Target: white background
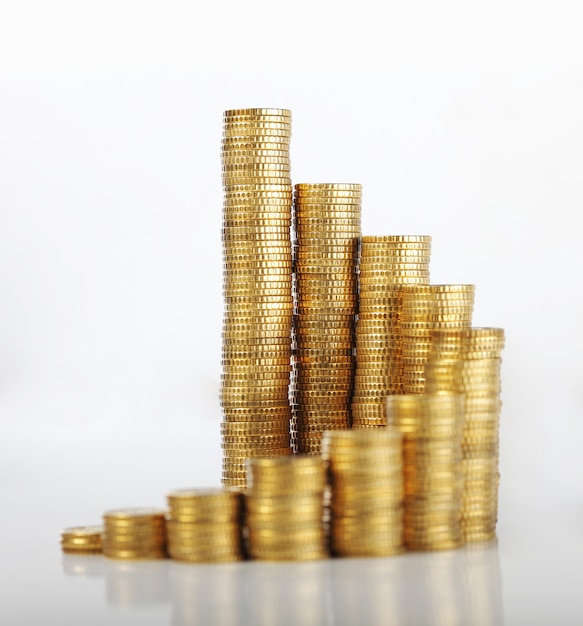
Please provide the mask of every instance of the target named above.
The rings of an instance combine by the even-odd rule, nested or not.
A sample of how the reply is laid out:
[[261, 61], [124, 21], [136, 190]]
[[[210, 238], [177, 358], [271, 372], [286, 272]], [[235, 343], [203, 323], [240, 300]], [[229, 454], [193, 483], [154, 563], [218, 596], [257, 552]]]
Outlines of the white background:
[[581, 370], [583, 155], [583, 42], [576, 2], [414, 2], [410, 3], [326, 2], [278, 6], [265, 2], [199, 4], [194, 2], [110, 0], [101, 2], [0, 0], [0, 486], [13, 515], [8, 521], [12, 539], [22, 537], [50, 560], [61, 527], [98, 522], [103, 511], [114, 506], [162, 505], [170, 488], [220, 485], [219, 387], [222, 304], [220, 143], [223, 111], [228, 108], [281, 107], [293, 110], [292, 182], [359, 182], [363, 184], [363, 234], [432, 234], [431, 282], [470, 282], [476, 285], [474, 325], [504, 327], [499, 536], [503, 577], [511, 590], [523, 572], [541, 571], [523, 595], [507, 592], [506, 624], [582, 610], [571, 585], [555, 582], [557, 571], [566, 575], [583, 544], [583, 389]]

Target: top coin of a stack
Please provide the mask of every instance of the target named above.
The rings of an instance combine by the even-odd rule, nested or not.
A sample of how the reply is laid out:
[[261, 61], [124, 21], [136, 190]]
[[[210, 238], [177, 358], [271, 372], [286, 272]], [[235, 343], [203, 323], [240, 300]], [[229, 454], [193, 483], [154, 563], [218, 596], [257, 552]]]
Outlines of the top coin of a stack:
[[282, 108], [241, 108], [239, 109], [228, 109], [223, 112], [224, 119], [229, 119], [243, 116], [244, 117], [281, 116], [279, 117], [291, 118], [292, 114], [291, 110]]
[[136, 524], [164, 521], [166, 512], [165, 510], [153, 507], [133, 507], [106, 511], [103, 515], [104, 520], [120, 526], [125, 525], [129, 526]]
[[376, 246], [381, 245], [388, 245], [393, 246], [396, 244], [431, 244], [432, 240], [432, 236], [428, 235], [385, 235], [379, 236], [363, 235], [362, 240], [364, 244], [372, 244]]
[[358, 193], [362, 193], [362, 184], [358, 183], [297, 183], [295, 186], [295, 190], [299, 193], [303, 193], [314, 194], [322, 192], [335, 191], [341, 191]]

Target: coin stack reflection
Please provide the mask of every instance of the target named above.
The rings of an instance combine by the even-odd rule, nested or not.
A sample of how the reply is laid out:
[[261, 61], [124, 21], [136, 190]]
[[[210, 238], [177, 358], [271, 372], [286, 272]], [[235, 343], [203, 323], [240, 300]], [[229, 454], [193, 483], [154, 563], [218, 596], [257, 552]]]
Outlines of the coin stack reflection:
[[297, 453], [319, 454], [323, 432], [328, 429], [349, 428], [351, 424], [350, 411], [354, 370], [354, 326], [358, 300], [357, 279], [358, 252], [361, 233], [361, 204], [362, 186], [358, 184], [296, 184], [294, 197], [295, 257], [294, 374], [292, 431], [294, 438], [294, 448]]
[[386, 236], [363, 236], [362, 240], [359, 273], [360, 296], [356, 328], [356, 368], [352, 408], [352, 425], [357, 428], [381, 426], [386, 424], [384, 400], [387, 395], [402, 393], [401, 337], [399, 314], [401, 307], [401, 286], [407, 284], [429, 284], [429, 267], [431, 247], [431, 236], [390, 235]]
[[102, 539], [104, 531], [104, 526], [82, 526], [66, 528], [61, 531], [61, 546], [63, 552], [73, 554], [98, 554], [102, 553]]
[[423, 393], [425, 386], [425, 365], [428, 359], [431, 347], [431, 333], [432, 329], [463, 328], [471, 326], [474, 301], [474, 284], [438, 284], [436, 285], [407, 285], [402, 288], [401, 329], [402, 339], [403, 393]]
[[104, 522], [103, 553], [106, 557], [118, 559], [153, 559], [166, 558], [166, 530], [165, 511], [157, 508], [129, 508], [106, 511], [103, 515]]
[[220, 562], [241, 560], [243, 556], [242, 533], [242, 494], [236, 490], [224, 489], [187, 489], [171, 491], [167, 496], [169, 511], [167, 519], [167, 536], [169, 556], [176, 560], [191, 562]]
[[426, 385], [433, 391], [456, 391], [465, 395], [465, 419], [462, 445], [464, 485], [461, 519], [463, 537], [465, 542], [489, 541], [495, 539], [498, 509], [499, 467], [499, 426], [501, 406], [501, 354], [505, 341], [504, 330], [500, 328], [475, 327], [461, 330], [437, 330], [432, 332], [432, 347], [426, 367]]
[[243, 109], [224, 111], [222, 154], [224, 205], [223, 209], [224, 301], [221, 402], [224, 417], [222, 427], [223, 465], [222, 481], [224, 486], [244, 488], [246, 479], [245, 459], [254, 456], [291, 455], [289, 386], [291, 369], [292, 281], [291, 216], [293, 199], [290, 172], [289, 144], [291, 135], [291, 112], [284, 109]]
[[295, 561], [327, 558], [328, 553], [324, 524], [324, 493], [327, 482], [324, 464], [320, 456], [298, 454], [290, 457], [256, 458], [248, 459], [248, 487], [245, 499], [248, 552], [251, 559], [279, 561]]
[[452, 393], [429, 394], [425, 393], [388, 396], [386, 400], [387, 421], [395, 426], [403, 433], [404, 479], [405, 492], [404, 505], [404, 538], [407, 549], [420, 551], [429, 550], [455, 549], [461, 545], [460, 513], [463, 484], [461, 443], [463, 431], [463, 395]]
[[403, 436], [393, 425], [381, 429], [369, 430], [328, 431], [323, 435], [322, 456], [327, 464], [331, 489], [331, 511], [330, 534], [332, 554], [342, 557], [356, 557], [389, 556], [403, 552]]

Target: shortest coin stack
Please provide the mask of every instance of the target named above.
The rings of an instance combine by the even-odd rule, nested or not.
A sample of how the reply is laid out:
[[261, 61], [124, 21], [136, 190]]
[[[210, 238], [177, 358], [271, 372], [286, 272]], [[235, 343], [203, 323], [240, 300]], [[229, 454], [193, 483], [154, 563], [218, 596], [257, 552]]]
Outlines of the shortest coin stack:
[[166, 558], [166, 530], [165, 511], [157, 508], [128, 508], [106, 511], [103, 516], [105, 527], [103, 539], [103, 554], [109, 558], [133, 560]]
[[102, 554], [102, 538], [104, 530], [104, 526], [82, 526], [80, 527], [74, 527], [63, 529], [61, 533], [61, 546], [63, 552], [73, 554]]
[[328, 553], [324, 523], [324, 494], [326, 487], [326, 474], [324, 464], [320, 456], [298, 454], [288, 457], [252, 458], [247, 461], [246, 525], [249, 555], [251, 559], [278, 561], [296, 561], [328, 558]]
[[334, 555], [342, 557], [377, 557], [394, 555], [403, 552], [403, 463], [402, 434], [394, 427], [387, 427], [371, 430], [343, 430], [328, 431], [324, 433], [322, 455], [328, 466], [331, 486], [331, 548]]
[[176, 560], [191, 562], [218, 562], [243, 560], [242, 535], [242, 494], [234, 489], [185, 489], [172, 491], [167, 496], [169, 511], [167, 518], [167, 536], [169, 556]]

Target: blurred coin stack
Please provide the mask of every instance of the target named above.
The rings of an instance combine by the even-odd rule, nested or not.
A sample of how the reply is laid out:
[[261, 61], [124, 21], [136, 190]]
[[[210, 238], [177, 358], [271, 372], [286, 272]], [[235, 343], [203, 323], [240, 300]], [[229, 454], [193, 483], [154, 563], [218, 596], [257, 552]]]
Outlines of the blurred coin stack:
[[322, 456], [327, 465], [331, 490], [330, 544], [333, 555], [345, 557], [389, 556], [403, 552], [403, 435], [392, 425], [381, 429], [367, 430], [327, 431], [324, 435], [322, 445]]
[[104, 531], [104, 526], [81, 526], [63, 529], [61, 533], [61, 546], [63, 552], [73, 554], [102, 554], [102, 538]]
[[361, 206], [362, 186], [358, 184], [295, 184], [294, 207], [294, 225], [296, 240], [294, 252], [295, 287], [295, 311], [293, 328], [294, 344], [294, 374], [292, 387], [293, 409], [292, 427], [294, 450], [298, 453], [319, 454], [323, 432], [328, 429], [351, 428], [350, 410], [354, 371], [354, 326], [358, 300], [357, 272], [359, 243], [361, 232]]
[[402, 343], [403, 393], [423, 393], [425, 388], [425, 367], [431, 348], [431, 330], [436, 329], [470, 328], [473, 311], [475, 286], [470, 284], [437, 284], [433, 285], [403, 285], [400, 320]]
[[165, 511], [157, 508], [128, 508], [108, 511], [104, 513], [103, 553], [106, 557], [118, 559], [155, 559], [166, 558], [166, 530]]
[[404, 538], [407, 549], [421, 551], [452, 549], [459, 547], [462, 542], [460, 516], [463, 485], [462, 454], [461, 446], [463, 433], [464, 402], [463, 395], [454, 393], [424, 394], [389, 395], [386, 400], [386, 412], [388, 424], [394, 424], [403, 434], [404, 482]]
[[432, 348], [426, 367], [426, 388], [435, 391], [456, 391], [465, 395], [465, 419], [462, 445], [464, 486], [461, 517], [462, 533], [465, 542], [489, 541], [495, 539], [498, 509], [499, 467], [499, 423], [501, 407], [501, 355], [505, 341], [504, 329], [483, 326], [459, 330], [436, 330], [432, 332]]
[[386, 236], [362, 236], [359, 275], [359, 308], [356, 326], [356, 367], [352, 405], [352, 426], [358, 428], [385, 425], [385, 396], [402, 393], [401, 335], [399, 314], [401, 309], [401, 286], [406, 285], [425, 285], [429, 283], [429, 268], [431, 248], [431, 236], [390, 235]]
[[168, 551], [170, 557], [177, 560], [191, 562], [218, 562], [242, 560], [243, 556], [242, 531], [242, 494], [234, 490], [226, 489], [186, 489], [170, 492], [167, 496], [169, 511], [166, 522]]
[[254, 458], [248, 460], [248, 486], [245, 499], [248, 554], [251, 559], [281, 561], [295, 561], [327, 558], [329, 554], [324, 524], [324, 491], [327, 484], [325, 466], [320, 456], [299, 454], [290, 457]]
[[293, 200], [290, 172], [289, 148], [291, 133], [291, 111], [282, 109], [239, 109], [225, 111], [223, 121], [222, 161], [224, 200], [223, 212], [224, 302], [221, 403], [223, 408], [222, 443], [224, 452], [222, 481], [224, 486], [245, 487], [245, 458], [291, 454], [289, 389], [291, 366], [291, 333], [293, 306], [292, 285], [291, 215]]

